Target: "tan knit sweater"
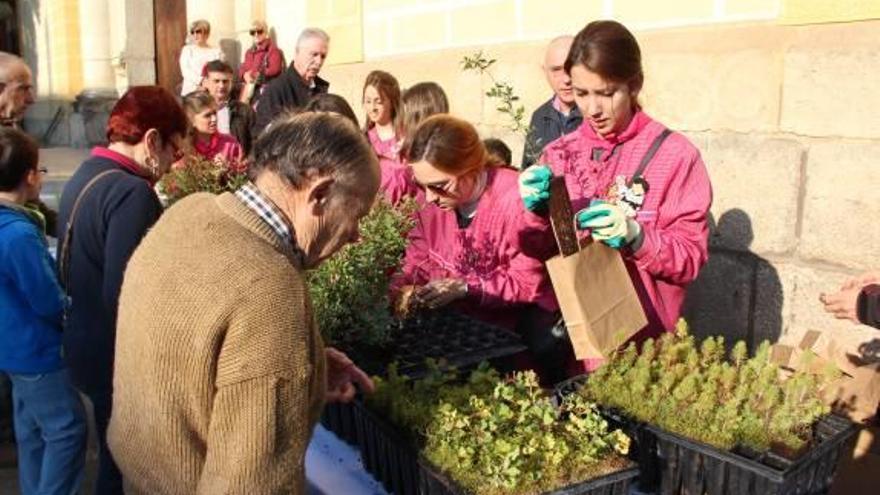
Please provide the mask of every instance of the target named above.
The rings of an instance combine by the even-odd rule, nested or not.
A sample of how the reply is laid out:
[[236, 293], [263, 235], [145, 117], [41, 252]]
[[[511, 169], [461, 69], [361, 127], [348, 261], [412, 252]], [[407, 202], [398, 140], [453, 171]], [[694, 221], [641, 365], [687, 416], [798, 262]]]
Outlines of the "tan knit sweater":
[[143, 240], [128, 264], [120, 298], [116, 344], [113, 410], [109, 432], [109, 446], [125, 478], [129, 493], [152, 494], [304, 494], [304, 453], [322, 408], [325, 389], [323, 343], [315, 328], [301, 268], [295, 265], [291, 249], [282, 245], [271, 229], [232, 194], [194, 194], [170, 208]]

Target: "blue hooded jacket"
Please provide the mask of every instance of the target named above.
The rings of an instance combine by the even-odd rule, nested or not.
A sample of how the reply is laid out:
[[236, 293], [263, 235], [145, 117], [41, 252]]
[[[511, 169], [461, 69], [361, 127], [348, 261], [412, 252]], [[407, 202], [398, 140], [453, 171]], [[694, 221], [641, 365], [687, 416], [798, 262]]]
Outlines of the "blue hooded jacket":
[[45, 237], [36, 223], [22, 207], [4, 202], [0, 204], [0, 371], [15, 373], [45, 373], [63, 369], [61, 331], [64, 306], [66, 298], [57, 280], [53, 262], [48, 252]]

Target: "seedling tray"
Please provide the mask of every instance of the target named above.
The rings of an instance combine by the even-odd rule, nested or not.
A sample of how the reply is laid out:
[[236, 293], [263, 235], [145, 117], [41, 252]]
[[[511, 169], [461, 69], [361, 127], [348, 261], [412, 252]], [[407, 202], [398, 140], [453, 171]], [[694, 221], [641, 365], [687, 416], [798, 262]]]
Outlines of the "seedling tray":
[[517, 333], [481, 322], [451, 311], [440, 310], [422, 313], [403, 322], [403, 326], [397, 334], [391, 346], [392, 354], [388, 362], [397, 361], [399, 374], [417, 378], [427, 373], [426, 359], [444, 360], [446, 365], [462, 369], [467, 369], [483, 362], [514, 355], [527, 349]]
[[367, 408], [361, 400], [352, 402], [356, 424], [357, 442], [365, 469], [381, 482], [388, 492], [400, 495], [418, 494], [419, 476], [418, 451], [409, 438], [396, 427]]
[[847, 442], [856, 433], [855, 425], [847, 419], [833, 415], [821, 419], [815, 426], [813, 443], [810, 449], [797, 459], [789, 460], [768, 452], [748, 456], [743, 453], [722, 450], [700, 442], [696, 442], [653, 426], [646, 427], [657, 438], [657, 452], [660, 469], [660, 493], [670, 494], [747, 495], [801, 495], [826, 493], [832, 484], [840, 454]]
[[[619, 471], [542, 494], [543, 495], [629, 495], [631, 482], [638, 476], [638, 467], [634, 466]], [[447, 476], [423, 456], [419, 461], [421, 478], [419, 486], [421, 495], [471, 495], [454, 480]]]
[[[611, 429], [620, 429], [631, 439], [631, 443], [628, 458], [638, 464], [639, 470], [637, 485], [640, 491], [651, 493], [657, 491], [660, 475], [656, 449], [657, 442], [656, 435], [647, 429], [645, 424], [631, 419], [613, 410], [600, 407], [600, 412], [608, 422]], [[559, 383], [554, 389], [554, 395], [557, 403], [561, 403], [563, 397], [579, 390], [587, 380], [588, 375], [579, 375]]]

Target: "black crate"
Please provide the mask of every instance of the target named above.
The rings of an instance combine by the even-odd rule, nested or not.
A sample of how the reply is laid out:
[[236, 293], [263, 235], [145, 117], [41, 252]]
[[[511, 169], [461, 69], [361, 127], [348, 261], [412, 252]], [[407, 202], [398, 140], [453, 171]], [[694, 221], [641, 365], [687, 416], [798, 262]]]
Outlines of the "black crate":
[[[549, 492], [541, 495], [628, 495], [630, 491], [630, 484], [638, 476], [638, 467], [634, 466]], [[419, 495], [467, 495], [468, 493], [457, 483], [423, 457], [419, 461], [420, 466]]]
[[350, 445], [356, 446], [357, 437], [356, 430], [354, 406], [350, 403], [327, 403], [324, 407], [320, 421], [325, 428], [333, 433], [344, 442]]
[[797, 459], [788, 460], [770, 453], [759, 453], [750, 458], [743, 453], [723, 450], [673, 434], [652, 426], [646, 428], [656, 436], [658, 460], [661, 472], [660, 493], [667, 494], [748, 495], [801, 495], [826, 493], [832, 484], [840, 454], [856, 430], [855, 425], [847, 419], [832, 415], [818, 421], [814, 430], [814, 440], [809, 450]]
[[360, 400], [352, 402], [353, 406], [357, 435], [357, 441], [365, 469], [381, 482], [388, 492], [400, 495], [418, 494], [419, 473], [418, 452], [412, 440], [397, 428], [367, 408]]
[[[645, 424], [631, 419], [610, 409], [599, 407], [600, 412], [608, 422], [611, 429], [620, 429], [630, 438], [631, 442], [628, 458], [638, 464], [639, 470], [638, 479], [636, 483], [640, 491], [651, 493], [657, 491], [660, 475], [657, 457], [657, 442], [656, 435], [648, 429]], [[554, 395], [557, 403], [561, 403], [563, 397], [576, 392], [583, 386], [587, 379], [587, 375], [579, 375], [559, 383], [554, 389]]]

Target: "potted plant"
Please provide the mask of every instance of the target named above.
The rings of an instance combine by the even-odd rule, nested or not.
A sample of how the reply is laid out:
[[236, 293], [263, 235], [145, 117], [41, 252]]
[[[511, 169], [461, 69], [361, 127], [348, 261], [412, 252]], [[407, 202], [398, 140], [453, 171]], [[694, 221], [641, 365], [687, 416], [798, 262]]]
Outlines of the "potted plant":
[[193, 153], [186, 156], [180, 164], [176, 164], [172, 169], [162, 177], [157, 186], [158, 192], [163, 204], [168, 207], [184, 197], [197, 192], [208, 192], [217, 194], [228, 191], [234, 191], [247, 181], [246, 165], [238, 163], [229, 164], [221, 160], [211, 160], [204, 158], [197, 154]]
[[[614, 355], [607, 364], [588, 377], [578, 394], [600, 405], [636, 439], [644, 476], [650, 479], [659, 474], [661, 493], [760, 494], [813, 493], [828, 489], [840, 447], [854, 430], [847, 420], [829, 415], [830, 409], [822, 400], [823, 389], [836, 378], [836, 370], [830, 368], [821, 374], [798, 372], [785, 376], [771, 360], [769, 343], [763, 342], [750, 359], [744, 341], [736, 342], [728, 355], [722, 337], [709, 337], [699, 344], [687, 332], [687, 324], [680, 320], [677, 332], [644, 342], [640, 350], [633, 344]], [[659, 473], [651, 473], [659, 465]]]

